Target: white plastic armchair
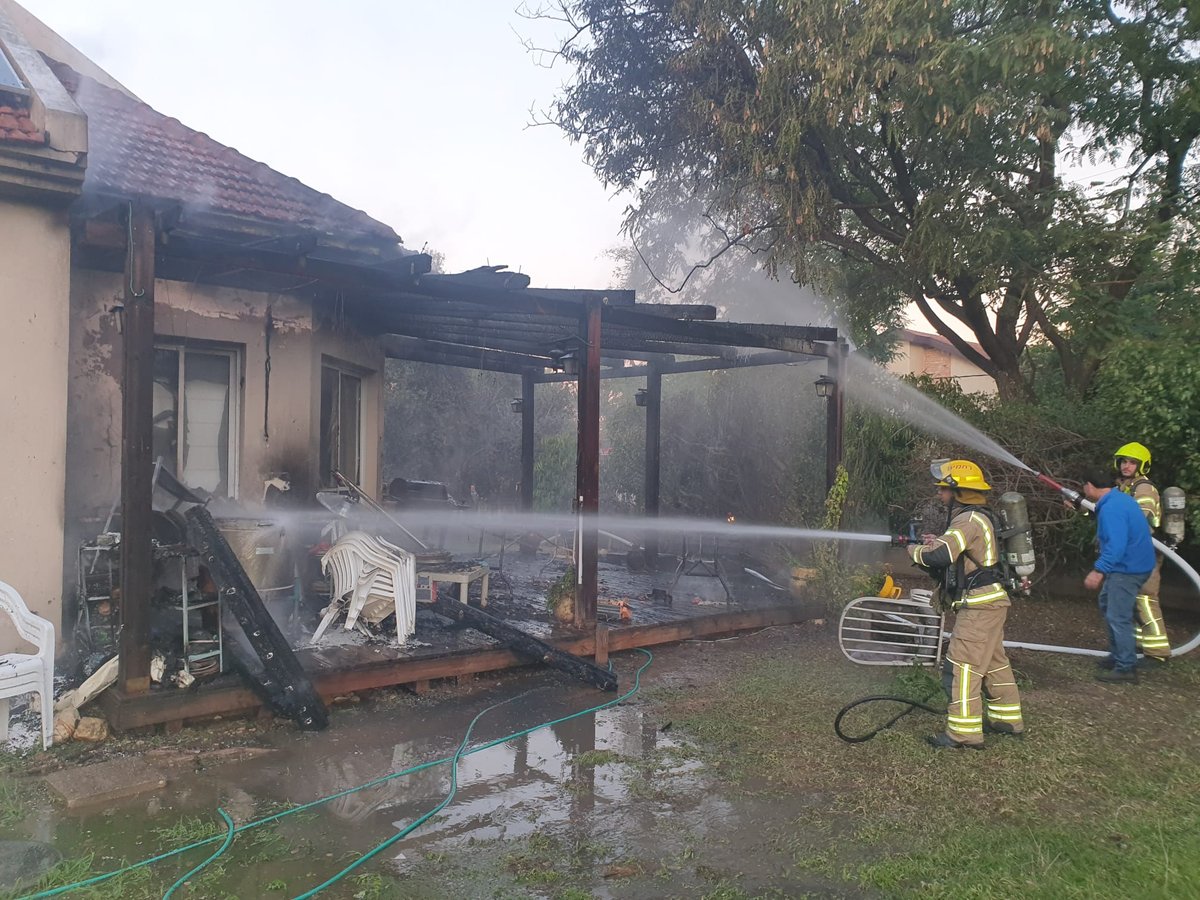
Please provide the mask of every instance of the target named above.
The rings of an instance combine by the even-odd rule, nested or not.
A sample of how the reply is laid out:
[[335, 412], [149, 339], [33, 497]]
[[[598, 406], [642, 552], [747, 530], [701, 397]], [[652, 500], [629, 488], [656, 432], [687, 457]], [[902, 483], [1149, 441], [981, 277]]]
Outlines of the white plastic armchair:
[[55, 639], [53, 624], [30, 612], [19, 593], [8, 584], [0, 581], [0, 610], [7, 614], [17, 635], [38, 649], [32, 654], [14, 652], [0, 655], [0, 741], [8, 739], [9, 699], [32, 693], [39, 694], [43, 748], [48, 749], [53, 741], [53, 684]]
[[356, 627], [360, 616], [374, 622], [385, 616], [387, 606], [393, 607], [396, 615], [397, 642], [402, 643], [415, 632], [415, 559], [412, 554], [385, 541], [362, 532], [351, 532], [344, 535], [321, 559], [322, 571], [331, 577], [330, 602], [312, 639], [314, 646], [333, 621], [344, 610], [346, 614], [345, 630]]

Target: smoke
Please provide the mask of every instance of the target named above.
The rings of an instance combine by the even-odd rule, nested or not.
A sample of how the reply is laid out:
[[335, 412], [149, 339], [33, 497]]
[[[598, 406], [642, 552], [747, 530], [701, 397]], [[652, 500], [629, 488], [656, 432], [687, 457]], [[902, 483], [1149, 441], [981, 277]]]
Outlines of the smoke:
[[612, 252], [618, 281], [637, 291], [639, 302], [716, 305], [720, 318], [735, 321], [798, 325], [832, 325], [846, 331], [830, 300], [810, 286], [795, 283], [787, 271], [773, 269], [769, 244], [749, 237], [737, 237], [706, 212], [706, 205], [696, 198], [669, 203], [656, 203], [655, 209], [645, 212], [631, 231], [631, 246]]

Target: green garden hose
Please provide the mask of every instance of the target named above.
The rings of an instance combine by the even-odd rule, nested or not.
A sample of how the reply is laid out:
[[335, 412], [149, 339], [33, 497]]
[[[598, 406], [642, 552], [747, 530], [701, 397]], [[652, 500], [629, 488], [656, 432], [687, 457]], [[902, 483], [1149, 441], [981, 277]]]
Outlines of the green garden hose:
[[[630, 690], [613, 700], [507, 735], [466, 751], [426, 762], [364, 783], [289, 809], [244, 824], [233, 829], [233, 835], [272, 823], [287, 816], [314, 808], [342, 797], [412, 774], [480, 752], [543, 729], [610, 708], [628, 700], [640, 690], [640, 680], [643, 673], [653, 662], [653, 654], [648, 650], [635, 648], [647, 658], [634, 674], [634, 683]], [[115, 870], [64, 886], [49, 889], [25, 896], [20, 900], [41, 900], [95, 885], [135, 870], [146, 867], [222, 840], [221, 834], [210, 837]], [[233, 840], [228, 833], [225, 840]], [[213, 858], [220, 855], [220, 850]]]
[[443, 809], [453, 800], [458, 788], [457, 773], [458, 763], [467, 747], [473, 730], [478, 721], [487, 713], [517, 698], [513, 697], [494, 704], [479, 712], [470, 723], [451, 761], [450, 789], [444, 799], [432, 809], [400, 831], [361, 856], [348, 866], [321, 884], [298, 896], [293, 900], [308, 900], [326, 888], [331, 886], [371, 859], [411, 833]]
[[232, 843], [235, 835], [235, 827], [231, 818], [223, 808], [218, 808], [218, 813], [224, 821], [227, 829], [225, 839], [220, 848], [207, 859], [179, 878], [167, 891], [163, 896], [162, 900], [169, 900], [180, 886], [203, 870], [225, 852]]

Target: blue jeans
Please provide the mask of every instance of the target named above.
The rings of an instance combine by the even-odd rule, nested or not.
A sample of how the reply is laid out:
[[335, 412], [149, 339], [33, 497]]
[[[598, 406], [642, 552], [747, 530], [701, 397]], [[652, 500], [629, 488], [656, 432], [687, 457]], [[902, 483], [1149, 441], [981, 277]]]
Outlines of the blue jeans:
[[1099, 608], [1106, 621], [1109, 634], [1109, 648], [1117, 671], [1134, 671], [1136, 664], [1136, 648], [1134, 626], [1134, 615], [1138, 591], [1148, 578], [1151, 572], [1136, 574], [1114, 573], [1106, 574], [1099, 595]]

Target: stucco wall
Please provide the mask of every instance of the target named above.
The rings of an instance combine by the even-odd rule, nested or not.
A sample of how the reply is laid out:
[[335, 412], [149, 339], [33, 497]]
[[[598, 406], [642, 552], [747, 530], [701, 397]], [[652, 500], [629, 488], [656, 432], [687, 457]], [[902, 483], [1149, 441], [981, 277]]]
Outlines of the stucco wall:
[[[260, 507], [265, 479], [281, 472], [289, 473], [293, 486], [292, 502], [310, 499], [317, 486], [321, 360], [327, 357], [354, 368], [363, 376], [363, 487], [378, 497], [382, 417], [383, 354], [376, 340], [355, 335], [351, 328], [317, 319], [310, 301], [284, 295], [158, 280], [155, 295], [155, 332], [164, 342], [235, 350], [241, 366], [236, 437], [237, 501], [248, 510]], [[68, 475], [66, 582], [74, 584], [74, 553], [81, 539], [98, 532], [119, 490], [121, 423], [120, 367], [122, 350], [113, 307], [123, 300], [123, 275], [76, 268], [71, 287], [72, 308]], [[267, 311], [271, 313], [269, 393], [267, 367]]]
[[[951, 377], [957, 381], [964, 392], [994, 394], [996, 390], [995, 381], [977, 366], [948, 349], [940, 351], [948, 356]], [[908, 340], [901, 340], [896, 347], [896, 354], [886, 367], [888, 371], [898, 375], [920, 374], [932, 374], [926, 371], [926, 353], [924, 347], [916, 345]]]
[[65, 213], [0, 200], [0, 297], [6, 317], [0, 332], [0, 390], [3, 396], [3, 424], [0, 428], [0, 460], [4, 461], [3, 485], [4, 511], [0, 519], [0, 579], [17, 588], [31, 609], [58, 625], [62, 587], [60, 564], [63, 553], [64, 497], [66, 446], [70, 257], [69, 229]]

